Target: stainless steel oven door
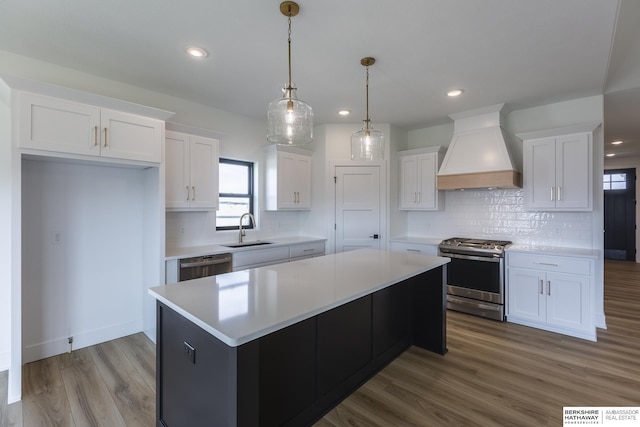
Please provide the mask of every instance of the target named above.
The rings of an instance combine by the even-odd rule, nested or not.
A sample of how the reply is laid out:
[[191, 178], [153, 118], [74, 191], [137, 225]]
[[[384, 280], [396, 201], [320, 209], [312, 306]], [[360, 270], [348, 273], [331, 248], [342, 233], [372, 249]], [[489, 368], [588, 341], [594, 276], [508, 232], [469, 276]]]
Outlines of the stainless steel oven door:
[[497, 304], [504, 304], [504, 257], [487, 257], [446, 253], [441, 253], [442, 256], [451, 258], [451, 262], [447, 266], [447, 293], [449, 294]]

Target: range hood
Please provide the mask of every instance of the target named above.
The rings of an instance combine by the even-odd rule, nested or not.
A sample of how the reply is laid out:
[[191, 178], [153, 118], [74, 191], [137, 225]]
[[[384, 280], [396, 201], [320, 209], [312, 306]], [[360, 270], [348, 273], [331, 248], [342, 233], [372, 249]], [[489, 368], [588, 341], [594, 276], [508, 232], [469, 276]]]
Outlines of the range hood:
[[454, 134], [437, 175], [437, 190], [449, 190], [483, 188], [521, 188], [522, 184], [521, 174], [514, 168], [501, 125], [501, 111], [505, 104], [499, 104], [487, 107], [450, 115], [454, 122]]

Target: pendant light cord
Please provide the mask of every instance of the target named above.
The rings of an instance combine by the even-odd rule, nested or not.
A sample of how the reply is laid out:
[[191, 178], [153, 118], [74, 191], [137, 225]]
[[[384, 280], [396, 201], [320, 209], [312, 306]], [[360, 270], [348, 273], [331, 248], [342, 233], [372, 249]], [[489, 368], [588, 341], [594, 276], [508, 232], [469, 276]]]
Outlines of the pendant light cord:
[[369, 121], [370, 123], [369, 114], [369, 109], [368, 111], [369, 103], [369, 66], [366, 66], [366, 119], [365, 121], [366, 129], [369, 129]]
[[291, 6], [289, 6], [288, 21], [288, 82], [289, 98], [291, 98], [292, 79], [291, 76], [292, 72], [291, 71], [291, 20]]

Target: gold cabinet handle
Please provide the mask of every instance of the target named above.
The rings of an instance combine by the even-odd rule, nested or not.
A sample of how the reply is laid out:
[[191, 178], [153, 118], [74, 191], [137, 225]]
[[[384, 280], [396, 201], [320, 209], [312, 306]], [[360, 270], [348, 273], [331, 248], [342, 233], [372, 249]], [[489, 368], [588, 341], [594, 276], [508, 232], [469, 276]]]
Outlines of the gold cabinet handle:
[[104, 131], [104, 148], [107, 148], [108, 147], [107, 138], [107, 134], [108, 130], [105, 126]]
[[98, 145], [98, 126], [94, 126], [94, 147], [97, 147]]

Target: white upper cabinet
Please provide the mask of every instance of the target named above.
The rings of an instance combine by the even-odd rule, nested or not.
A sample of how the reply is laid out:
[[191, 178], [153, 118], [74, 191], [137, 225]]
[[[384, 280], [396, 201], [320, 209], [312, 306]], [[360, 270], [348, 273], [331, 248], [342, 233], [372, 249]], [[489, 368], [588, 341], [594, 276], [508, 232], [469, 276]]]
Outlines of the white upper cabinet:
[[165, 201], [167, 210], [217, 210], [219, 197], [218, 185], [219, 177], [219, 140], [210, 138], [171, 131], [166, 131], [166, 197]]
[[162, 163], [162, 141], [164, 121], [160, 120], [50, 97], [27, 93], [20, 93], [19, 146], [23, 148], [78, 155], [154, 163]]
[[518, 135], [523, 141], [524, 169], [524, 191], [525, 205], [528, 210], [586, 211], [592, 210], [593, 202], [593, 166], [592, 149], [593, 130], [599, 125], [595, 124], [583, 125], [549, 131], [527, 133]]
[[400, 164], [399, 170], [400, 178], [400, 193], [399, 208], [402, 210], [435, 210], [442, 209], [443, 205], [443, 193], [437, 190], [436, 176], [445, 150], [440, 147], [432, 147], [425, 149], [421, 149], [399, 152]]
[[312, 152], [297, 148], [274, 146], [270, 146], [265, 149], [265, 174], [266, 210], [307, 210], [311, 208], [311, 158]]

